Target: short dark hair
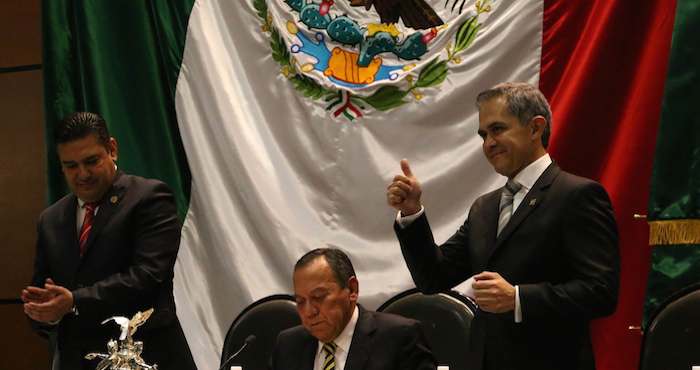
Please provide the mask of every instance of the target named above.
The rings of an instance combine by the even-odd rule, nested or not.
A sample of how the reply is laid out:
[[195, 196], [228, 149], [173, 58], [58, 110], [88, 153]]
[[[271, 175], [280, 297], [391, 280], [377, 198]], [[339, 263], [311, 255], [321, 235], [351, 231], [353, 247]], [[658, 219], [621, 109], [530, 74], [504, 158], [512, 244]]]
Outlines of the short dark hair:
[[58, 124], [55, 129], [54, 137], [56, 144], [60, 144], [69, 142], [86, 137], [91, 134], [94, 134], [102, 145], [107, 146], [110, 139], [110, 135], [105, 121], [99, 114], [88, 112], [74, 112], [62, 119]]
[[333, 272], [337, 282], [341, 288], [346, 288], [350, 278], [356, 276], [353, 266], [348, 256], [342, 250], [334, 248], [318, 248], [304, 254], [296, 263], [294, 267], [294, 272], [320, 257], [324, 257]]
[[541, 91], [531, 84], [519, 82], [505, 82], [492, 87], [478, 94], [475, 102], [478, 109], [482, 103], [497, 97], [504, 97], [506, 101], [506, 107], [509, 113], [518, 118], [521, 124], [524, 125], [537, 115], [543, 116], [546, 123], [541, 139], [543, 147], [547, 148], [551, 130], [552, 116], [550, 105]]

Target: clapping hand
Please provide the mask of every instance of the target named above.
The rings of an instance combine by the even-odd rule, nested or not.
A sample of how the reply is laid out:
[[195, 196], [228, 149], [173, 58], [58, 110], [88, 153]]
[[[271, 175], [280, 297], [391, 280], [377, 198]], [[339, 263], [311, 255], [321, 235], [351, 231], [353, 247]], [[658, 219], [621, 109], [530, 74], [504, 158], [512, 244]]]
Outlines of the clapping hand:
[[45, 323], [50, 323], [58, 321], [66, 314], [72, 310], [74, 304], [72, 292], [64, 287], [57, 285], [49, 278], [45, 281], [44, 288], [29, 286], [22, 290], [21, 298], [24, 303], [24, 312], [33, 320]]

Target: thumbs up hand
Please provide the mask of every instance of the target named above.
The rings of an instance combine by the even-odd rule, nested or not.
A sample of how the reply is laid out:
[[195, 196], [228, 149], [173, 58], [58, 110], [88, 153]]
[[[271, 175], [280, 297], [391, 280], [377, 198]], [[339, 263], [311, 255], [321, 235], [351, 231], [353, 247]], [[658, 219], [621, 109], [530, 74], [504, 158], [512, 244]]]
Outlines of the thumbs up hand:
[[387, 203], [392, 207], [400, 211], [403, 216], [408, 216], [419, 212], [421, 208], [420, 198], [422, 193], [421, 185], [415, 176], [412, 172], [407, 159], [402, 159], [400, 163], [403, 174], [395, 176], [387, 188]]

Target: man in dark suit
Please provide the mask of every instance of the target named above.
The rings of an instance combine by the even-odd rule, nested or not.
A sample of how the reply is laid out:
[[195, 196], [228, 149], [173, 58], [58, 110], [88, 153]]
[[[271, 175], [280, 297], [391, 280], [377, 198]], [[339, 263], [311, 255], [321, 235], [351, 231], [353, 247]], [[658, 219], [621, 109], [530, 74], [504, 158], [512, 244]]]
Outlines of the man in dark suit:
[[472, 329], [470, 355], [474, 361], [474, 369], [500, 370], [517, 369], [595, 369], [589, 331], [590, 319], [611, 314], [616, 306], [619, 281], [619, 259], [616, 225], [608, 195], [599, 183], [564, 172], [552, 162], [546, 151], [552, 112], [542, 93], [531, 85], [520, 83], [503, 83], [483, 92], [477, 98], [479, 113], [479, 134], [482, 138], [484, 154], [496, 171], [509, 179], [505, 187], [483, 195], [474, 202], [464, 223], [455, 234], [438, 248], [435, 242], [421, 201], [421, 186], [405, 159], [400, 163], [404, 174], [396, 176], [387, 191], [387, 202], [399, 211], [395, 228], [406, 263], [418, 288], [425, 293], [433, 293], [452, 288], [470, 277], [474, 278], [472, 295], [479, 307]]
[[97, 363], [83, 359], [88, 352], [107, 352], [107, 340], [118, 337], [115, 323], [101, 325], [102, 321], [113, 316], [132, 317], [136, 312], [154, 308], [152, 316], [137, 332], [134, 339], [144, 341], [143, 359], [150, 364], [157, 363], [161, 369], [196, 369], [195, 365], [176, 315], [173, 294], [173, 270], [179, 246], [180, 227], [173, 195], [163, 182], [125, 174], [116, 169], [117, 143], [109, 134], [104, 120], [97, 114], [80, 112], [69, 115], [56, 128], [57, 151], [66, 180], [72, 192], [45, 210], [39, 218], [34, 275], [31, 284], [21, 292], [25, 311], [37, 329], [56, 333], [57, 342], [53, 368], [63, 370], [94, 369]]
[[314, 249], [301, 257], [295, 265], [293, 279], [296, 303], [302, 325], [284, 331], [279, 335], [271, 360], [271, 370], [388, 370], [435, 369], [435, 361], [418, 322], [395, 315], [368, 311], [357, 304], [359, 284], [348, 256], [339, 249]]

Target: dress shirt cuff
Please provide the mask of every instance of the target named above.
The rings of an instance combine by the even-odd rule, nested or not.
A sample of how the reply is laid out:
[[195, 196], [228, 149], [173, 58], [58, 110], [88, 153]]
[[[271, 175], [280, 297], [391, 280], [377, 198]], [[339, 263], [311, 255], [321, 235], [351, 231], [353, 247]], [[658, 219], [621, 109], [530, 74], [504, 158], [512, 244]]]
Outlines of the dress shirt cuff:
[[[74, 305], [71, 309], [66, 315], [71, 314], [75, 315], [73, 316], [78, 316], [78, 311], [76, 306]], [[61, 322], [63, 317], [60, 318], [54, 321], [47, 322], [47, 324], [53, 326], [57, 325]]]
[[515, 304], [514, 317], [515, 323], [521, 323], [522, 321], [522, 312], [521, 308], [519, 291], [519, 287], [517, 284], [515, 287]]
[[421, 204], [421, 209], [416, 213], [412, 215], [406, 216], [402, 216], [401, 211], [397, 211], [396, 221], [400, 228], [404, 228], [408, 227], [411, 223], [421, 216], [424, 212], [424, 208]]

